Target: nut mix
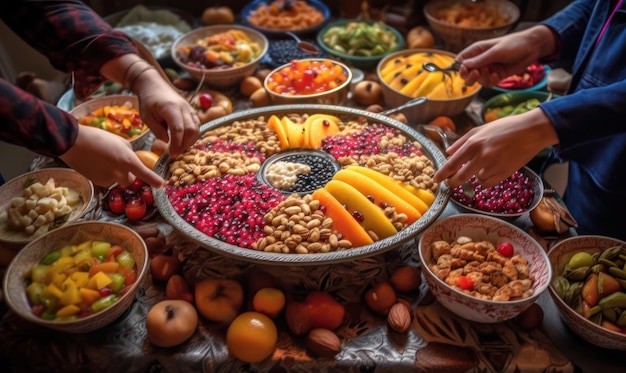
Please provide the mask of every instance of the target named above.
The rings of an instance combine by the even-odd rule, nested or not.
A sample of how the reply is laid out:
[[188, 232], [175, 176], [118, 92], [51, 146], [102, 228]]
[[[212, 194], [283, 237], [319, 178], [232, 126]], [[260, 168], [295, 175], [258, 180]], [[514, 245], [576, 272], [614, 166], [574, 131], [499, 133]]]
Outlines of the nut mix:
[[[238, 121], [209, 130], [188, 150], [171, 161], [166, 177], [168, 181], [166, 192], [175, 211], [187, 222], [208, 236], [243, 248], [278, 253], [317, 253], [348, 249], [354, 246], [341, 232], [342, 224], [333, 224], [333, 219], [325, 215], [326, 206], [311, 197], [310, 191], [322, 187], [316, 177], [298, 175], [297, 190], [287, 192], [279, 190], [273, 185], [257, 178], [256, 174], [268, 157], [283, 151], [277, 132], [269, 128], [265, 117], [261, 116], [256, 119]], [[357, 165], [375, 170], [413, 188], [420, 188], [433, 195], [439, 186], [430, 179], [435, 170], [432, 161], [422, 153], [419, 142], [409, 139], [398, 130], [378, 123], [368, 123], [367, 119], [360, 117], [358, 119], [339, 122], [339, 133], [329, 133], [316, 151], [328, 153], [342, 167]], [[393, 205], [381, 204], [382, 215], [397, 232], [408, 226], [405, 214], [398, 213]], [[298, 124], [307, 123], [308, 114], [288, 114], [289, 121]], [[290, 155], [289, 163], [298, 163], [298, 158]], [[375, 242], [378, 237], [367, 232]], [[352, 216], [358, 216], [358, 211], [353, 211]]]
[[502, 244], [497, 248], [489, 241], [476, 242], [467, 237], [461, 236], [451, 243], [442, 240], [433, 242], [431, 248], [436, 263], [429, 265], [436, 276], [455, 289], [485, 300], [504, 301], [527, 298], [533, 294], [532, 286], [534, 281], [528, 262], [518, 254], [514, 254], [510, 244]]

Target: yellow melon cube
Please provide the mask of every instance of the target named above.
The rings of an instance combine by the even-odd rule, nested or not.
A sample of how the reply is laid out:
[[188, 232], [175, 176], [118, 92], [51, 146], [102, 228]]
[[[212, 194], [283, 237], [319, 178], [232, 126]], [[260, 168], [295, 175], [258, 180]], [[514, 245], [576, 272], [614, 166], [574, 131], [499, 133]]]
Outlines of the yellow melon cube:
[[48, 292], [57, 298], [61, 298], [63, 296], [63, 292], [60, 288], [55, 285], [51, 283], [46, 288]]
[[79, 289], [79, 293], [81, 297], [83, 303], [90, 305], [97, 300], [100, 299], [101, 296], [99, 291], [84, 287]]
[[80, 309], [79, 307], [74, 304], [68, 304], [62, 308], [57, 311], [56, 316], [59, 317], [65, 317], [72, 316], [76, 314], [77, 314]]
[[79, 289], [71, 279], [63, 284], [67, 286], [66, 287], [63, 292], [61, 297], [59, 299], [59, 304], [64, 305], [77, 304], [81, 302], [81, 298], [79, 293]]
[[52, 275], [51, 283], [53, 284], [60, 289], [62, 289], [63, 285], [62, 285], [65, 280], [66, 280], [67, 276], [66, 274], [57, 272]]
[[109, 285], [112, 281], [112, 279], [107, 275], [103, 272], [102, 271], [95, 273], [88, 281], [86, 287], [90, 289], [98, 290], [103, 288]]
[[72, 281], [73, 279], [76, 284], [76, 286], [80, 288], [84, 287], [87, 283], [89, 279], [89, 275], [88, 272], [84, 272], [80, 271], [79, 272], [75, 272], [71, 275]]

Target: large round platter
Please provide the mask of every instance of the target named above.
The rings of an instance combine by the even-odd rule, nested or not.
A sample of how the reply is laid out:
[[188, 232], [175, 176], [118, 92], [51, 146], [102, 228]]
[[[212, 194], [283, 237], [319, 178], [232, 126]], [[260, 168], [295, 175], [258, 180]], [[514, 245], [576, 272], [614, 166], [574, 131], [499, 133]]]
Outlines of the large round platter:
[[[371, 244], [338, 251], [332, 251], [324, 253], [309, 253], [305, 254], [265, 252], [237, 246], [207, 235], [179, 216], [169, 199], [166, 188], [160, 188], [155, 195], [155, 202], [162, 216], [184, 235], [201, 246], [218, 254], [250, 262], [280, 265], [307, 265], [339, 263], [379, 254], [408, 243], [439, 217], [445, 208], [450, 197], [450, 190], [444, 186], [440, 186], [435, 193], [435, 198], [431, 205], [419, 219], [389, 237], [376, 241]], [[258, 119], [263, 116], [266, 120], [271, 116], [327, 114], [336, 116], [343, 121], [365, 119], [369, 124], [378, 123], [397, 131], [409, 140], [420, 144], [422, 154], [431, 160], [434, 170], [439, 169], [447, 159], [437, 146], [417, 131], [388, 117], [358, 109], [328, 105], [302, 104], [300, 105], [281, 105], [252, 109], [234, 113], [204, 124], [201, 128], [201, 137], [208, 131], [231, 125], [236, 122]], [[168, 176], [170, 161], [169, 154], [164, 153], [155, 166], [155, 171], [164, 177]]]

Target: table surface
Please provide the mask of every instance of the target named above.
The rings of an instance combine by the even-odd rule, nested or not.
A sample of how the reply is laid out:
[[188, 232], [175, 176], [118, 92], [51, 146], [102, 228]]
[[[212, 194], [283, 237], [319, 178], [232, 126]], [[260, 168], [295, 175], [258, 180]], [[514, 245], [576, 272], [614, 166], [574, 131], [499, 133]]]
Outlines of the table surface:
[[[167, 244], [184, 262], [183, 271], [193, 273], [197, 278], [218, 276], [242, 279], [257, 268], [281, 277], [285, 289], [294, 296], [314, 288], [328, 291], [347, 306], [347, 320], [337, 332], [342, 341], [342, 351], [333, 359], [318, 359], [310, 356], [300, 340], [292, 337], [284, 324], [279, 323], [279, 340], [274, 355], [262, 363], [250, 365], [229, 357], [225, 342], [225, 326], [201, 320], [198, 330], [190, 340], [177, 347], [161, 348], [152, 345], [146, 340], [145, 316], [150, 307], [164, 297], [164, 287], [147, 277], [129, 310], [109, 326], [97, 331], [78, 335], [62, 333], [37, 327], [18, 317], [3, 302], [0, 306], [0, 360], [16, 372], [91, 371], [227, 372], [246, 371], [269, 372], [285, 371], [314, 372], [354, 371], [389, 372], [415, 371], [416, 362], [422, 364], [431, 359], [415, 358], [418, 353], [437, 359], [437, 353], [444, 353], [437, 363], [444, 372], [466, 371], [481, 372], [520, 372], [536, 371], [575, 372], [581, 370], [591, 372], [618, 372], [623, 365], [620, 352], [598, 348], [579, 338], [562, 322], [547, 290], [538, 301], [545, 313], [542, 327], [529, 331], [521, 330], [514, 320], [491, 325], [467, 321], [447, 311], [433, 298], [424, 282], [418, 291], [406, 296], [414, 307], [414, 319], [407, 335], [390, 332], [384, 319], [371, 313], [360, 299], [368, 283], [386, 278], [391, 269], [404, 264], [419, 265], [415, 241], [383, 254], [346, 263], [299, 267], [260, 265], [223, 257], [192, 242], [170, 226], [158, 214], [146, 224], [154, 224], [167, 236]], [[476, 124], [481, 102], [476, 100], [458, 120], [462, 131], [470, 125]], [[129, 222], [100, 213], [100, 206], [95, 206], [91, 218], [114, 220], [134, 226]], [[524, 229], [530, 226], [529, 217], [523, 216], [513, 223]], [[51, 160], [39, 157], [32, 168], [45, 167]], [[460, 212], [451, 202], [441, 217]], [[235, 110], [246, 109], [246, 105], [235, 101]], [[71, 96], [65, 95], [64, 102], [71, 102]]]

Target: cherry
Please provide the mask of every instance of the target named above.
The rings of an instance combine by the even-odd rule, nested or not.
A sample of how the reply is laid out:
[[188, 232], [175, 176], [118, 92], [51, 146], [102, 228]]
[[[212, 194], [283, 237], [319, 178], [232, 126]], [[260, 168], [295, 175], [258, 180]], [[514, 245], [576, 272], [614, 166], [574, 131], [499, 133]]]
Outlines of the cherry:
[[130, 220], [136, 221], [141, 219], [145, 216], [147, 209], [146, 204], [142, 198], [138, 197], [134, 197], [129, 199], [126, 204], [125, 211], [126, 217]]
[[497, 250], [500, 254], [508, 258], [512, 257], [514, 253], [514, 249], [513, 245], [509, 242], [505, 242], [498, 245]]
[[202, 110], [207, 110], [212, 107], [213, 103], [213, 98], [210, 94], [206, 93], [200, 93], [198, 97], [198, 101]]
[[124, 196], [123, 191], [119, 190], [121, 191], [113, 193], [113, 191], [109, 192], [108, 201], [108, 206], [110, 211], [115, 214], [122, 214], [125, 210], [126, 202]]
[[463, 290], [467, 290], [471, 291], [474, 287], [474, 283], [472, 279], [466, 276], [459, 276], [457, 280], [457, 285]]

